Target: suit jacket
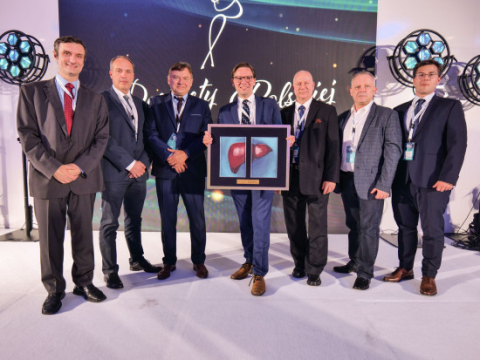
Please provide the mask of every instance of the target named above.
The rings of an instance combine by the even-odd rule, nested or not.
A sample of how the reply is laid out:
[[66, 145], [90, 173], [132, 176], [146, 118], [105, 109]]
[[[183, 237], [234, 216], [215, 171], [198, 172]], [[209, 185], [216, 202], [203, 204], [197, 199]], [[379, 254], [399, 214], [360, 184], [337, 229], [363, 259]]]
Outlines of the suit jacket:
[[[301, 193], [305, 195], [320, 195], [323, 181], [339, 183], [339, 170], [340, 166], [338, 121], [335, 107], [316, 100], [312, 100], [307, 116], [303, 134], [301, 139], [299, 151], [299, 184]], [[291, 132], [293, 136], [295, 131], [294, 124], [295, 104], [281, 110], [283, 124], [291, 124]]]
[[[145, 149], [143, 131], [146, 116], [149, 116], [150, 112], [148, 105], [136, 96], [132, 96], [138, 115], [138, 138], [135, 140], [135, 127], [120, 100], [113, 87], [102, 93], [108, 106], [109, 116], [109, 138], [107, 147], [102, 162], [103, 177], [105, 181], [121, 181], [130, 179], [126, 167], [136, 160], [141, 162], [148, 168], [151, 162], [149, 155]], [[148, 170], [141, 177], [134, 179], [138, 181], [146, 181], [148, 177]]]
[[[281, 124], [281, 118], [280, 111], [277, 104], [274, 99], [260, 97], [255, 95], [255, 118], [256, 124], [260, 125]], [[220, 108], [218, 122], [220, 124], [240, 124], [238, 113], [238, 102], [236, 97], [234, 101]]]
[[[57, 90], [54, 78], [46, 81], [41, 81], [23, 85], [20, 91], [17, 116], [17, 127], [22, 147], [30, 163], [29, 178], [31, 196], [42, 199], [60, 198], [67, 196], [70, 191], [78, 195], [82, 195], [94, 193], [103, 189], [103, 178], [100, 163], [108, 142], [108, 109], [103, 97], [96, 92], [81, 85], [78, 90], [76, 108], [70, 137], [68, 133], [63, 108]], [[55, 179], [53, 175], [61, 165], [74, 163], [84, 172], [83, 176], [68, 184], [62, 184]]]
[[[430, 188], [438, 181], [442, 181], [455, 185], [458, 179], [465, 155], [467, 143], [467, 129], [463, 110], [460, 101], [451, 99], [434, 96], [425, 111], [415, 132], [412, 140], [415, 144], [413, 161], [405, 161], [401, 159], [396, 173], [394, 186], [404, 186], [409, 176], [413, 184], [419, 187]], [[403, 143], [407, 142], [408, 135], [404, 120], [412, 100], [395, 108], [398, 113], [403, 136]]]
[[[183, 178], [205, 178], [206, 174], [206, 162], [204, 152], [206, 148], [203, 142], [203, 136], [209, 123], [212, 123], [211, 113], [207, 102], [189, 94], [182, 116], [179, 130], [177, 134], [177, 150], [184, 150], [188, 157], [186, 162], [187, 168], [185, 172], [179, 175]], [[152, 174], [158, 178], [163, 179], [173, 179], [178, 175], [174, 169], [167, 163], [167, 159], [171, 153], [167, 150], [168, 148], [167, 143], [171, 135], [176, 132], [177, 127], [173, 107], [173, 103], [171, 93], [155, 96], [151, 98], [150, 107], [153, 115], [146, 118], [145, 130], [145, 140], [153, 158], [153, 163]]]
[[[359, 197], [363, 199], [375, 198], [375, 194], [369, 194], [374, 187], [389, 194], [402, 151], [402, 136], [397, 113], [392, 109], [377, 105], [373, 103], [365, 122], [357, 147], [355, 157], [354, 180], [355, 188]], [[348, 110], [339, 116], [340, 136], [340, 141], [343, 141], [343, 132], [352, 111]]]

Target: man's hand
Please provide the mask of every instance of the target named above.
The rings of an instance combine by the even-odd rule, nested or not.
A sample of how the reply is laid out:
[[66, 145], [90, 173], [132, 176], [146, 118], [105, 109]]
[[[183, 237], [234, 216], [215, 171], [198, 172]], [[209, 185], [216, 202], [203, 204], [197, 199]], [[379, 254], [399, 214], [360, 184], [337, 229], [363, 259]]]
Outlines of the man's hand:
[[293, 135], [291, 135], [287, 137], [286, 140], [289, 141], [290, 141], [290, 147], [292, 147], [295, 141], [295, 136]]
[[129, 177], [132, 178], [137, 178], [141, 176], [145, 173], [146, 169], [146, 167], [143, 163], [139, 161], [135, 161], [134, 165], [130, 171], [129, 172]]
[[173, 166], [173, 168], [178, 174], [182, 173], [187, 169], [187, 165], [185, 163], [183, 164], [178, 164]]
[[433, 188], [440, 192], [448, 191], [453, 189], [453, 185], [442, 181], [437, 181], [433, 186]]
[[389, 193], [383, 191], [376, 188], [374, 188], [371, 192], [371, 194], [375, 194], [376, 192], [375, 199], [385, 199], [389, 197]]
[[322, 185], [323, 194], [325, 195], [330, 193], [335, 189], [336, 185], [336, 182], [324, 181]]
[[188, 157], [184, 151], [182, 150], [175, 150], [169, 149], [167, 150], [174, 154], [173, 155], [168, 157], [167, 161], [170, 166], [174, 167], [177, 165], [185, 165], [185, 161], [186, 161]]
[[213, 141], [213, 139], [208, 131], [205, 131], [205, 133], [203, 139], [203, 144], [206, 146], [211, 145]]
[[67, 184], [72, 182], [76, 180], [80, 174], [81, 172], [80, 168], [76, 165], [72, 163], [71, 164], [61, 165], [53, 175], [54, 178], [58, 181], [63, 184]]

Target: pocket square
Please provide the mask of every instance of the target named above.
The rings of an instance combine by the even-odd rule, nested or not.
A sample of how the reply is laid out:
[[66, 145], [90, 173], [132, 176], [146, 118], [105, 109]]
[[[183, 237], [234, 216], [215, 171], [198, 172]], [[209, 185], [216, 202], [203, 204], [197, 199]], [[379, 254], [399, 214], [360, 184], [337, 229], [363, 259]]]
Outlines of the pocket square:
[[321, 119], [316, 119], [315, 122], [315, 124], [321, 123]]

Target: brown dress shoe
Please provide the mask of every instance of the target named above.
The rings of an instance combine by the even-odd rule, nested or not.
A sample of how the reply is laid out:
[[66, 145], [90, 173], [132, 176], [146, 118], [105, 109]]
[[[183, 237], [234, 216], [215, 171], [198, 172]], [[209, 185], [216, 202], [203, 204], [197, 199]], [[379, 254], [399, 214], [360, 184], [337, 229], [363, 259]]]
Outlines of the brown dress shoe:
[[436, 295], [437, 293], [436, 283], [434, 278], [427, 276], [423, 276], [420, 288], [420, 293], [424, 295], [431, 296]]
[[388, 282], [399, 282], [403, 280], [409, 280], [414, 278], [414, 274], [412, 269], [408, 271], [402, 268], [398, 267], [392, 274], [388, 275], [383, 278], [383, 281]]
[[252, 295], [256, 296], [260, 296], [264, 294], [266, 290], [266, 286], [265, 281], [263, 276], [259, 275], [254, 275], [253, 279], [253, 283], [251, 291]]
[[174, 265], [164, 265], [164, 267], [158, 272], [157, 277], [159, 280], [163, 280], [168, 278], [169, 276], [170, 278], [170, 273], [176, 270], [176, 266]]
[[238, 280], [246, 278], [248, 275], [248, 274], [252, 273], [253, 264], [245, 263], [239, 268], [241, 269], [238, 270], [233, 274], [229, 277], [232, 279]]
[[208, 271], [205, 265], [203, 264], [196, 264], [193, 266], [193, 270], [196, 271], [196, 276], [203, 279], [208, 277]]

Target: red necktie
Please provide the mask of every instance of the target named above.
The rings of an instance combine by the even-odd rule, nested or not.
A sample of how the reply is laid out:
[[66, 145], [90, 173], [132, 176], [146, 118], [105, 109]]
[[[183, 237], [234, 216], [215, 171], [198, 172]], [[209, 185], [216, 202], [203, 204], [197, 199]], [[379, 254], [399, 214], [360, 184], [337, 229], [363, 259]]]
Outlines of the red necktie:
[[66, 122], [68, 135], [70, 136], [73, 123], [73, 115], [74, 113], [72, 105], [72, 101], [73, 97], [72, 89], [74, 88], [73, 84], [69, 83], [68, 82], [65, 86], [68, 90], [69, 92], [72, 96], [69, 96], [65, 91], [64, 96], [64, 111]]

